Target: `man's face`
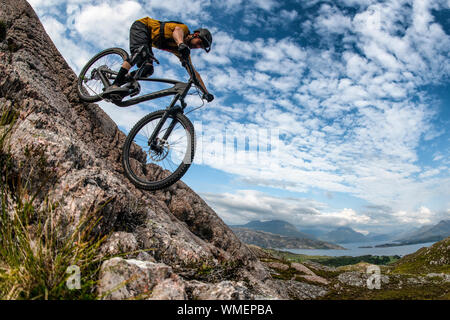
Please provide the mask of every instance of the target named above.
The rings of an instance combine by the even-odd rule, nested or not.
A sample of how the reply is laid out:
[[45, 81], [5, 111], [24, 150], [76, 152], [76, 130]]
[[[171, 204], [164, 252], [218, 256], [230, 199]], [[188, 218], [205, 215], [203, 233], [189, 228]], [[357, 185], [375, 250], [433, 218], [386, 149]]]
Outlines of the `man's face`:
[[201, 39], [197, 37], [193, 37], [189, 43], [189, 47], [192, 49], [196, 49], [203, 48], [203, 44]]

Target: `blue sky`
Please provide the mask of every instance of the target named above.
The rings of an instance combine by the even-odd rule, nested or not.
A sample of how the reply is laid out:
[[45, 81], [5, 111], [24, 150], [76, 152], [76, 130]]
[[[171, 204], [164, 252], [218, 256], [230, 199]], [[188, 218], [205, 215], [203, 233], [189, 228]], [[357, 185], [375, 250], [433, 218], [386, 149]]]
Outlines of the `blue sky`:
[[[437, 222], [450, 217], [450, 137], [448, 128], [450, 120], [450, 2], [446, 0], [361, 0], [309, 1], [239, 0], [222, 1], [210, 0], [121, 1], [53, 0], [32, 0], [31, 3], [57, 47], [77, 74], [90, 57], [102, 49], [117, 46], [128, 49], [129, 27], [134, 20], [147, 16], [162, 20], [184, 21], [192, 30], [198, 27], [207, 27], [213, 32], [213, 50], [208, 54], [200, 50], [193, 51], [192, 59], [210, 91], [216, 96], [214, 102], [188, 115], [195, 125], [200, 143], [194, 164], [183, 178], [228, 224], [241, 224], [251, 220], [284, 219], [301, 227], [322, 226], [348, 226], [363, 232], [389, 232]], [[105, 103], [99, 104], [125, 132], [147, 113], [166, 106], [169, 101], [164, 99], [124, 109]], [[175, 57], [165, 52], [154, 50], [161, 63], [154, 73], [159, 77], [186, 79], [186, 74]], [[201, 106], [201, 101], [193, 95], [189, 100], [192, 106]]]

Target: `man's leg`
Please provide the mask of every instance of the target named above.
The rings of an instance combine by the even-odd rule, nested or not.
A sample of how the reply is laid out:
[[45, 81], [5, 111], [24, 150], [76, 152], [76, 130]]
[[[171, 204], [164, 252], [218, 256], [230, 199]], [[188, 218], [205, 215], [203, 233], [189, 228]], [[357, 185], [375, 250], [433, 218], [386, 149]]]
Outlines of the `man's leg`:
[[112, 86], [118, 87], [126, 83], [126, 76], [131, 67], [130, 63], [128, 61], [124, 61], [124, 62], [122, 65], [121, 69], [120, 69], [116, 78], [112, 84]]
[[147, 63], [145, 60], [145, 56], [146, 50], [151, 50], [151, 35], [150, 31], [146, 25], [139, 21], [135, 21], [132, 25], [130, 29], [130, 46], [131, 56], [129, 60], [124, 62], [115, 80], [112, 85], [115, 87], [121, 86], [127, 82], [126, 76], [133, 65], [137, 63], [139, 68], [143, 63]]
[[152, 45], [151, 30], [144, 24], [142, 22], [136, 21], [132, 26], [130, 30], [130, 50], [131, 54], [130, 65], [132, 66], [136, 64], [139, 69], [143, 66], [140, 76], [150, 76], [153, 72], [153, 67], [152, 62], [149, 58], [149, 55], [152, 54]]

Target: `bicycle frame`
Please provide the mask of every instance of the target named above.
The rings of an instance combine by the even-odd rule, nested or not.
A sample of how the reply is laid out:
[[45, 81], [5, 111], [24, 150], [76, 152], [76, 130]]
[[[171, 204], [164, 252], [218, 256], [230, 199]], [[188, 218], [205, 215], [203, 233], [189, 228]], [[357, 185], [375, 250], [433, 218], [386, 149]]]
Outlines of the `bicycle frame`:
[[139, 97], [119, 102], [112, 102], [120, 107], [126, 107], [138, 104], [147, 101], [168, 96], [175, 95], [175, 96], [170, 105], [171, 108], [180, 98], [183, 101], [194, 81], [190, 81], [187, 83], [181, 82], [176, 80], [156, 78], [140, 78], [135, 80], [139, 81], [156, 82], [173, 84], [174, 86], [170, 88], [154, 92], [140, 96]]
[[[157, 140], [156, 139], [161, 129], [169, 116], [178, 112], [183, 112], [187, 105], [184, 100], [192, 85], [197, 82], [195, 76], [192, 66], [189, 61], [185, 61], [191, 77], [187, 83], [171, 79], [155, 78], [137, 78], [136, 81], [146, 81], [173, 84], [173, 87], [143, 95], [126, 101], [114, 102], [113, 103], [120, 107], [126, 107], [138, 104], [147, 101], [172, 95], [175, 95], [163, 116], [156, 127], [148, 141], [148, 145], [152, 147], [156, 147]], [[163, 136], [162, 141], [166, 141], [174, 128], [177, 120], [174, 118]], [[111, 85], [105, 76], [100, 70], [99, 75], [101, 80], [106, 87]], [[181, 103], [181, 107], [174, 106], [179, 99]]]
[[[120, 107], [126, 107], [141, 103], [147, 101], [167, 96], [175, 95], [169, 107], [171, 109], [180, 98], [181, 102], [183, 111], [186, 106], [184, 100], [189, 90], [194, 83], [198, 83], [193, 68], [191, 64], [187, 59], [182, 62], [183, 66], [187, 67], [190, 74], [190, 78], [187, 83], [175, 80], [170, 79], [156, 78], [135, 78], [134, 81], [141, 81], [156, 82], [173, 84], [174, 86], [170, 88], [151, 93], [131, 99], [124, 101], [117, 102], [111, 101], [115, 104]], [[99, 72], [98, 72], [100, 79], [105, 87], [105, 88], [111, 86], [111, 84], [100, 68]], [[155, 61], [160, 62], [155, 59]]]

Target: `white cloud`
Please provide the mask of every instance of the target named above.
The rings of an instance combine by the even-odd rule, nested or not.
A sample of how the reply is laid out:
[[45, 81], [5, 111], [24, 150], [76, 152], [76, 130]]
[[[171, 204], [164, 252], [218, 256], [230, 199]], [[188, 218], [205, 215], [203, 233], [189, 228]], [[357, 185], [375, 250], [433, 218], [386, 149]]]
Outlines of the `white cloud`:
[[[350, 193], [373, 204], [388, 206], [402, 218], [424, 206], [435, 212], [438, 208], [428, 205], [438, 197], [448, 198], [450, 187], [448, 170], [420, 165], [418, 149], [426, 138], [428, 144], [445, 133], [435, 128], [432, 121], [436, 111], [425, 97], [422, 86], [447, 81], [450, 74], [450, 38], [434, 20], [431, 9], [447, 5], [445, 1], [411, 0], [412, 6], [405, 6], [403, 0], [374, 1], [339, 0], [340, 4], [357, 7], [356, 13], [351, 14], [331, 4], [322, 6], [318, 15], [306, 16], [309, 20], [303, 24], [307, 42], [300, 42], [290, 34], [274, 38], [258, 38], [248, 41], [231, 26], [225, 27], [216, 24], [210, 11], [219, 5], [217, 1], [195, 0], [188, 7], [180, 1], [108, 1], [66, 0], [65, 12], [53, 1], [31, 0], [54, 42], [72, 67], [79, 69], [95, 51], [117, 45], [128, 49], [128, 30], [133, 20], [148, 15], [164, 19], [188, 19], [193, 23], [208, 22], [214, 35], [214, 49], [208, 54], [196, 52], [192, 59], [207, 84], [217, 99], [200, 113], [190, 115], [196, 120], [202, 120], [205, 136], [218, 135], [226, 129], [236, 135], [248, 128], [276, 128], [283, 134], [276, 159], [257, 159], [255, 152], [237, 153], [245, 159], [254, 159], [231, 166], [205, 155], [204, 164], [232, 174], [251, 183], [305, 193], [312, 189]], [[232, 12], [252, 26], [278, 23], [272, 18], [278, 14], [291, 22], [304, 13], [300, 10], [289, 11], [274, 1], [232, 1], [220, 2], [223, 15]], [[110, 105], [102, 107], [121, 125], [132, 124], [146, 112], [146, 107], [122, 109]], [[158, 51], [165, 68], [157, 67], [158, 75], [177, 78], [185, 76], [176, 59]], [[359, 212], [329, 209], [328, 221], [346, 221], [345, 217], [366, 219]], [[444, 163], [447, 153], [443, 150], [434, 155], [434, 161]], [[203, 143], [211, 149], [219, 149], [222, 145], [218, 141]], [[313, 30], [323, 37], [324, 43], [309, 37]], [[311, 8], [318, 0], [301, 4]], [[441, 202], [441, 211], [449, 207]], [[174, 71], [166, 70], [175, 66]]]
[[413, 212], [399, 211], [394, 213], [393, 216], [401, 223], [416, 223], [420, 225], [433, 223], [432, 222], [433, 214], [429, 208], [425, 207], [420, 207], [418, 211]]
[[105, 48], [115, 46], [128, 47], [128, 42], [129, 26], [136, 20], [142, 17], [142, 8], [141, 4], [135, 1], [128, 1], [111, 4], [104, 3], [97, 5], [89, 5], [84, 7], [78, 12], [74, 18], [74, 28], [81, 36], [84, 40]]
[[283, 20], [281, 21], [289, 22], [295, 20], [298, 16], [298, 12], [295, 10], [286, 10], [284, 9], [280, 11], [279, 15], [279, 19]]
[[372, 219], [368, 216], [364, 214], [358, 214], [352, 209], [345, 208], [341, 210], [335, 211], [330, 210], [325, 204], [312, 200], [301, 198], [278, 197], [269, 195], [255, 190], [239, 190], [234, 193], [212, 194], [214, 193], [202, 193], [203, 197], [227, 223], [234, 224], [243, 224], [253, 220], [282, 220], [287, 221], [293, 224], [305, 227], [310, 226], [365, 226], [372, 224]]
[[279, 6], [280, 4], [278, 1], [274, 0], [249, 0], [250, 4], [259, 8], [269, 11]]
[[450, 209], [443, 213], [433, 211], [425, 206], [420, 207], [413, 211], [398, 211], [392, 212], [391, 208], [373, 207], [371, 211], [364, 211], [358, 212], [354, 209], [346, 208], [335, 210], [329, 208], [326, 204], [309, 199], [303, 198], [283, 197], [273, 196], [256, 190], [238, 190], [233, 193], [202, 193], [201, 195], [214, 210], [229, 224], [243, 224], [255, 220], [282, 220], [287, 221], [299, 227], [320, 226], [327, 227], [348, 226], [367, 235], [369, 231], [387, 233], [402, 229], [415, 228], [419, 225], [436, 223], [443, 219], [447, 219], [450, 215]]
[[234, 193], [215, 194], [211, 193], [203, 193], [202, 196], [216, 211], [225, 221], [231, 224], [236, 224], [245, 223], [252, 220], [263, 220], [278, 219], [288, 221], [295, 224], [299, 223], [306, 217], [310, 217], [319, 214], [322, 209], [326, 207], [324, 204], [314, 201], [306, 199], [286, 198], [274, 197], [264, 193], [253, 190], [239, 190]]
[[65, 36], [66, 27], [59, 21], [52, 17], [45, 17], [42, 19], [42, 23], [46, 31], [49, 35], [61, 53], [75, 72], [79, 72], [81, 69], [91, 57], [91, 53], [85, 49], [81, 47], [73, 40]]
[[316, 20], [314, 26], [318, 30], [319, 34], [326, 37], [327, 36], [334, 33], [341, 34], [346, 32], [350, 29], [352, 25], [351, 18], [346, 16], [338, 9], [327, 4], [323, 4], [318, 13], [319, 15]]
[[211, 0], [191, 0], [187, 2], [183, 0], [167, 0], [163, 1], [155, 0], [146, 0], [145, 3], [144, 8], [158, 15], [158, 16], [151, 17], [160, 20], [174, 20], [197, 25], [200, 19], [207, 20], [210, 18], [208, 10], [211, 4]]

